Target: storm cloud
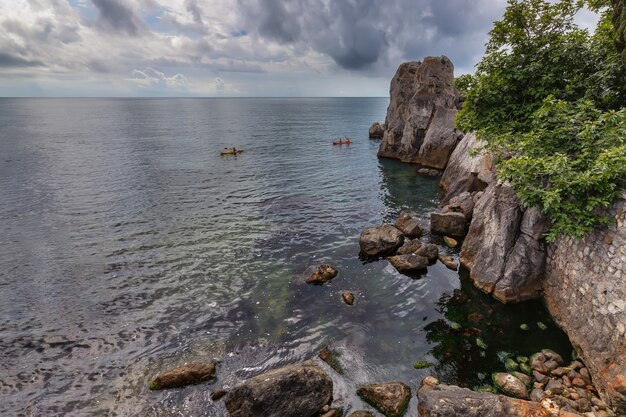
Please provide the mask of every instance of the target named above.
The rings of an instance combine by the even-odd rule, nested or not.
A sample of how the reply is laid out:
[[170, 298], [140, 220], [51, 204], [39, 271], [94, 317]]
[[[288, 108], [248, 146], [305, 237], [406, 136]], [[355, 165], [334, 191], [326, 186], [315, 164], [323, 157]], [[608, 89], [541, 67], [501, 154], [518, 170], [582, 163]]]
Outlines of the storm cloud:
[[132, 9], [118, 0], [91, 0], [94, 5], [99, 11], [100, 15], [98, 23], [104, 28], [123, 32], [129, 35], [137, 36], [145, 27], [142, 21], [136, 17]]

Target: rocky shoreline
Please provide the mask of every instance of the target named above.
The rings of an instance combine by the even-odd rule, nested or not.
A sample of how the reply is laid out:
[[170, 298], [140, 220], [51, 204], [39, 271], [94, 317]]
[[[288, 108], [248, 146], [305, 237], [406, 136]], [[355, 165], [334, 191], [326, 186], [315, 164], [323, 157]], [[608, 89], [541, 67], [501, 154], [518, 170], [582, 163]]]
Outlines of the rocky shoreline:
[[[549, 246], [542, 237], [550, 223], [536, 208], [523, 207], [510, 187], [497, 181], [492, 157], [483, 151], [484, 144], [472, 133], [463, 134], [454, 128], [454, 118], [463, 101], [454, 85], [454, 67], [447, 57], [427, 57], [423, 62], [402, 63], [391, 83], [391, 100], [384, 125], [376, 122], [369, 130], [369, 138], [382, 139], [378, 155], [420, 165], [417, 174], [432, 176], [441, 175], [440, 184], [445, 192], [439, 210], [431, 214], [428, 226], [414, 212], [401, 212], [394, 224], [375, 225], [363, 231], [359, 239], [361, 257], [373, 261], [385, 259], [401, 274], [418, 275], [437, 262], [452, 270], [465, 267], [474, 285], [504, 303], [517, 302], [542, 297], [551, 313], [573, 342], [577, 354], [570, 362], [554, 351], [545, 349], [532, 355], [503, 358], [504, 369], [492, 375], [493, 384], [476, 391], [442, 384], [432, 376], [425, 377], [417, 391], [419, 416], [423, 417], [484, 416], [564, 416], [610, 417], [626, 414], [626, 350], [624, 340], [626, 317], [625, 289], [626, 241], [624, 202], [617, 204], [611, 213], [617, 219], [616, 224], [580, 242], [565, 238]], [[334, 349], [324, 348], [318, 356], [329, 368], [313, 360], [278, 368], [254, 377], [228, 390], [216, 389], [210, 397], [214, 402], [223, 398], [230, 417], [344, 417], [344, 410], [333, 406], [333, 382], [328, 372], [343, 373], [340, 355]], [[399, 417], [405, 414], [411, 395], [411, 387], [400, 380], [359, 386], [355, 394], [381, 414], [390, 417]], [[186, 365], [160, 374], [151, 384], [150, 389], [162, 389], [206, 382], [215, 379], [215, 363]], [[308, 272], [306, 284], [323, 285], [341, 273], [331, 264], [322, 264]], [[459, 259], [445, 254], [440, 246], [461, 247]], [[341, 298], [349, 307], [355, 303], [354, 293], [341, 291]], [[443, 246], [422, 238], [429, 227], [432, 235], [441, 237]], [[361, 410], [350, 413], [351, 417], [375, 416], [371, 411]], [[418, 360], [416, 369], [428, 368], [430, 363]], [[592, 283], [584, 275], [595, 278]]]

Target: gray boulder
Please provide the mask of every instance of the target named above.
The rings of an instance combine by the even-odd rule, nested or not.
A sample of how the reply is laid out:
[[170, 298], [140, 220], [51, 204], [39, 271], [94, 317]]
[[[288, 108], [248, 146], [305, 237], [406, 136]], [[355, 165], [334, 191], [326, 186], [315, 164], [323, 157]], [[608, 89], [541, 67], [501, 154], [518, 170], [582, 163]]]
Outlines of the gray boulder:
[[401, 417], [405, 412], [411, 397], [411, 393], [410, 389], [406, 384], [399, 382], [390, 382], [390, 383], [366, 385], [358, 388], [357, 393], [363, 400], [371, 405], [387, 417]]
[[417, 163], [427, 167], [443, 169], [460, 138], [460, 133], [454, 129], [454, 120], [458, 109], [459, 93], [454, 86], [454, 68], [452, 63], [446, 56], [440, 57], [426, 57], [423, 62], [409, 62], [401, 64], [392, 80], [390, 88], [390, 102], [385, 123], [385, 132], [377, 156], [399, 159], [404, 162]]
[[395, 224], [396, 228], [400, 230], [406, 237], [413, 238], [417, 238], [421, 236], [424, 232], [419, 223], [417, 216], [411, 213], [403, 211], [400, 214]]
[[462, 213], [448, 211], [450, 212], [435, 212], [431, 213], [431, 232], [437, 234], [447, 235], [455, 237], [464, 237], [468, 231], [466, 216]]
[[427, 269], [428, 263], [429, 265], [429, 260], [425, 257], [414, 254], [407, 254], [405, 255], [398, 255], [387, 258], [388, 260], [398, 271], [403, 272], [418, 271]]
[[331, 399], [333, 391], [333, 382], [320, 366], [311, 361], [307, 361], [302, 363], [291, 365], [264, 373], [248, 380], [230, 390], [225, 400], [226, 407], [231, 417], [311, 417], [320, 411]]
[[369, 129], [369, 138], [376, 139], [378, 139], [383, 138], [385, 130], [384, 126], [379, 123], [380, 122], [376, 122], [372, 124], [372, 125]]
[[392, 225], [387, 224], [366, 229], [361, 233], [359, 243], [361, 252], [366, 255], [371, 256], [379, 256], [394, 253], [404, 242], [404, 237], [400, 230]]

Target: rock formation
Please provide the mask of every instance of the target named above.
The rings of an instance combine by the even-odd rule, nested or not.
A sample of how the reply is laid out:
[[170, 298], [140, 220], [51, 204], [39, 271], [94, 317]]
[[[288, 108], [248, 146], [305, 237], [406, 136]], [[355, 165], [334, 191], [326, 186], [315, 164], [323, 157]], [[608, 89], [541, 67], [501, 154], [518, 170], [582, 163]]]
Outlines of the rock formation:
[[544, 417], [548, 416], [561, 417], [579, 417], [581, 415], [559, 410], [558, 404], [546, 399], [540, 403], [527, 401], [489, 393], [478, 393], [468, 389], [440, 384], [434, 377], [427, 377], [422, 382], [418, 392], [418, 410], [420, 417], [456, 417], [460, 416], [469, 417]]
[[378, 139], [383, 138], [385, 129], [383, 125], [382, 125], [378, 122], [376, 122], [372, 124], [372, 125], [369, 129], [369, 138], [376, 139]]
[[225, 402], [226, 407], [231, 417], [311, 417], [320, 411], [331, 399], [333, 388], [333, 382], [320, 366], [311, 361], [307, 361], [302, 363], [291, 365], [264, 373], [246, 381], [232, 389], [227, 395]]
[[454, 126], [454, 120], [458, 109], [459, 93], [454, 86], [454, 70], [452, 62], [446, 57], [426, 57], [423, 62], [409, 62], [401, 64], [392, 80], [390, 90], [390, 102], [387, 112], [384, 136], [378, 152], [378, 156], [399, 159], [404, 162], [415, 163], [434, 168], [444, 169], [461, 136]]
[[182, 387], [188, 385], [198, 384], [215, 378], [215, 365], [212, 363], [191, 363], [164, 372], [158, 375], [151, 383], [149, 387], [152, 390], [157, 390]]
[[399, 382], [391, 382], [382, 384], [372, 384], [360, 387], [356, 393], [365, 401], [374, 407], [387, 417], [401, 417], [405, 412], [411, 397], [411, 390], [406, 384]]
[[370, 256], [379, 256], [394, 253], [404, 242], [404, 237], [400, 230], [393, 226], [388, 224], [383, 225], [366, 229], [361, 233], [359, 243], [361, 252], [365, 255]]

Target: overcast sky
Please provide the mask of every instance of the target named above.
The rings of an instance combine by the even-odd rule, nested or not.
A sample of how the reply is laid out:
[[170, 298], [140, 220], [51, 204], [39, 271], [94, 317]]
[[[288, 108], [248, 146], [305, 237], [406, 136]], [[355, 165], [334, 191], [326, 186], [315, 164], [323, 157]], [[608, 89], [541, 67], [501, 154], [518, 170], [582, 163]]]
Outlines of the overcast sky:
[[0, 0], [0, 96], [387, 96], [391, 77], [400, 63], [409, 60], [419, 60], [428, 55], [447, 55], [455, 63], [456, 75], [471, 72], [482, 55], [492, 22], [501, 18], [506, 0]]

